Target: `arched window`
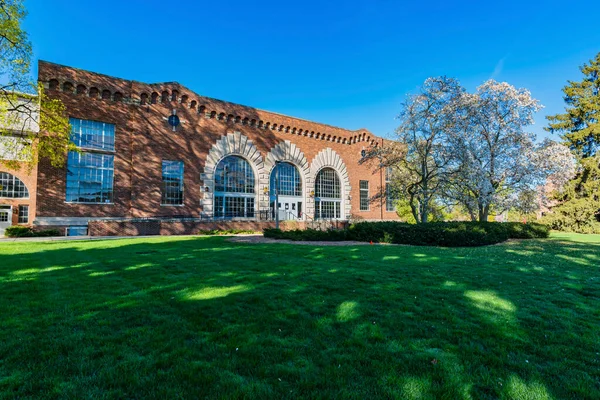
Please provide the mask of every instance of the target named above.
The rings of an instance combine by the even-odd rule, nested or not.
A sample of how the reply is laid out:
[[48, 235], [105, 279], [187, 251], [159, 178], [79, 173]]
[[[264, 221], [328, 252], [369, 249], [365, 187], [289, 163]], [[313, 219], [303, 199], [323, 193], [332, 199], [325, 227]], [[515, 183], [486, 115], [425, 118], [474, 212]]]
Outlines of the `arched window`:
[[0, 198], [29, 198], [29, 193], [27, 188], [21, 180], [15, 176], [6, 172], [0, 172]]
[[339, 178], [337, 172], [331, 168], [324, 168], [318, 172], [315, 182], [315, 219], [332, 219], [341, 218], [341, 187]]
[[295, 165], [285, 162], [283, 162], [276, 165], [271, 174], [270, 180], [271, 198], [274, 200], [275, 194], [277, 171], [279, 175], [278, 178], [279, 183], [278, 187], [279, 191], [279, 196], [296, 196], [294, 197], [302, 196], [302, 182], [300, 174]]
[[279, 218], [284, 220], [293, 219], [299, 219], [303, 217], [302, 181], [299, 171], [295, 165], [287, 162], [282, 162], [276, 164], [271, 173], [270, 180], [270, 208], [272, 216], [275, 217], [275, 204], [278, 196], [278, 203], [277, 208], [280, 213]]
[[253, 218], [255, 215], [255, 178], [254, 173], [248, 161], [241, 157], [237, 156], [226, 156], [218, 165], [215, 172], [214, 207], [214, 216], [218, 218]]

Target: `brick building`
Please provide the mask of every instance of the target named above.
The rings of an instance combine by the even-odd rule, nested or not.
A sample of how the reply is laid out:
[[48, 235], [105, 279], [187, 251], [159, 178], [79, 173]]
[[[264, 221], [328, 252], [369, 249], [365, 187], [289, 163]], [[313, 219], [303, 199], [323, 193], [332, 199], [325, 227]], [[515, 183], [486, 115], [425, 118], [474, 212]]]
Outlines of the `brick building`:
[[324, 219], [345, 220], [356, 218], [369, 220], [398, 219], [391, 202], [368, 200], [385, 186], [385, 174], [373, 165], [358, 163], [368, 146], [385, 146], [385, 141], [364, 129], [353, 131], [201, 96], [175, 82], [147, 84], [40, 61], [38, 78], [52, 96], [62, 100], [71, 119], [72, 139], [82, 151], [70, 153], [65, 168], [54, 168], [41, 160], [37, 169], [37, 179], [26, 180], [31, 201], [35, 206], [35, 225], [41, 227], [70, 227], [73, 234], [89, 228], [91, 234], [192, 233], [204, 224], [223, 226], [219, 221], [236, 221], [236, 226], [255, 226], [258, 221], [273, 220], [275, 204], [275, 180], [279, 182], [279, 215], [282, 220], [295, 220], [301, 223]]

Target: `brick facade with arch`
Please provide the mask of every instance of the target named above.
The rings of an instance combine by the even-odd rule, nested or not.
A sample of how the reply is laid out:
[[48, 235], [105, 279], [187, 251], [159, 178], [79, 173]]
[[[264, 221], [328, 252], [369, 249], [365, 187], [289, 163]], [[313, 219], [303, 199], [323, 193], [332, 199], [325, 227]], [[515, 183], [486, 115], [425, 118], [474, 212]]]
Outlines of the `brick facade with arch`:
[[[318, 169], [328, 165], [337, 171], [342, 182], [344, 218], [356, 218], [368, 220], [397, 219], [396, 213], [374, 201], [368, 211], [360, 211], [359, 181], [369, 181], [370, 196], [375, 195], [385, 183], [384, 176], [374, 164], [360, 163], [362, 150], [371, 146], [385, 146], [387, 142], [364, 129], [353, 131], [201, 96], [175, 82], [149, 84], [117, 78], [47, 62], [39, 61], [39, 80], [46, 88], [49, 95], [64, 101], [69, 117], [114, 124], [114, 193], [112, 202], [104, 204], [69, 203], [65, 201], [66, 183], [66, 168], [55, 168], [40, 159], [37, 175], [37, 226], [87, 225], [88, 220], [108, 220], [163, 217], [211, 218], [213, 204], [214, 170], [220, 160], [228, 154], [238, 154], [252, 162], [256, 176], [256, 206], [259, 211], [269, 206], [268, 190], [270, 174], [275, 161], [288, 161], [296, 166], [302, 175], [307, 217], [314, 211], [314, 202], [310, 195], [314, 190], [314, 179]], [[184, 203], [177, 206], [161, 206], [161, 164], [162, 160], [183, 161]], [[174, 112], [182, 122], [174, 131], [166, 120]]]

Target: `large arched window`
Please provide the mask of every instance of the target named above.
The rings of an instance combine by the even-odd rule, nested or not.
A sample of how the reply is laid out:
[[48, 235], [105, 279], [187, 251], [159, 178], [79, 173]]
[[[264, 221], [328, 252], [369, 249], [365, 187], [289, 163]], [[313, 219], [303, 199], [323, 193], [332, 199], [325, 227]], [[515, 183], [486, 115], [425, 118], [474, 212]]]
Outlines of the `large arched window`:
[[13, 175], [6, 172], [0, 172], [0, 197], [9, 198], [28, 198], [29, 194], [28, 190], [24, 183], [19, 179]]
[[277, 173], [278, 173], [278, 187], [280, 196], [293, 196], [297, 197], [302, 196], [302, 181], [298, 170], [294, 164], [283, 162], [276, 165], [271, 174], [270, 181], [270, 187], [271, 197], [275, 197], [275, 193]]
[[279, 218], [284, 220], [293, 219], [301, 219], [303, 215], [302, 182], [300, 173], [295, 165], [287, 162], [278, 162], [272, 170], [270, 178], [270, 211], [273, 218], [275, 211], [276, 195], [280, 196], [277, 208], [280, 214]]
[[340, 180], [336, 171], [331, 168], [324, 168], [318, 172], [315, 182], [315, 219], [332, 219], [341, 218], [341, 189]]
[[237, 156], [227, 156], [218, 164], [215, 173], [214, 212], [214, 216], [220, 218], [233, 218], [237, 217], [250, 218], [255, 217], [255, 180], [254, 173], [250, 165], [244, 158]]

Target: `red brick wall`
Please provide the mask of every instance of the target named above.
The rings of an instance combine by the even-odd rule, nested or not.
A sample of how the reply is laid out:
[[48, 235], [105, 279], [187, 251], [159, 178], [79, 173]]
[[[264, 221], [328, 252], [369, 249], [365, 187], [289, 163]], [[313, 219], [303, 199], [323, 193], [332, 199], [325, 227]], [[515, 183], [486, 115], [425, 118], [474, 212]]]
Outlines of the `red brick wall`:
[[36, 215], [37, 183], [37, 165], [31, 165], [23, 163], [19, 169], [10, 169], [0, 163], [0, 172], [7, 172], [15, 176], [23, 182], [27, 188], [29, 193], [29, 198], [0, 198], [0, 205], [7, 205], [12, 206], [12, 225], [18, 225], [18, 205], [29, 205], [29, 226], [34, 220]]
[[[374, 165], [359, 165], [361, 150], [375, 143], [381, 146], [382, 140], [364, 129], [353, 131], [307, 121], [199, 96], [179, 84], [150, 85], [124, 80], [53, 64], [39, 62], [39, 80], [49, 88], [50, 95], [60, 99], [64, 102], [71, 117], [109, 122], [116, 125], [114, 204], [108, 205], [69, 204], [65, 202], [65, 168], [54, 168], [44, 161], [40, 163], [38, 178], [38, 216], [51, 217], [123, 217], [127, 218], [183, 215], [193, 217], [200, 217], [201, 182], [200, 177], [210, 149], [223, 135], [237, 131], [251, 139], [264, 158], [275, 145], [287, 139], [298, 146], [310, 163], [321, 150], [328, 147], [338, 153], [346, 165], [351, 187], [351, 214], [366, 219], [397, 219], [396, 212], [386, 212], [384, 203], [382, 212], [378, 203], [372, 204], [369, 211], [359, 211], [359, 180], [368, 180], [371, 196], [380, 188], [381, 179]], [[185, 189], [183, 206], [160, 206], [161, 164], [162, 160], [184, 160], [184, 172]], [[121, 94], [122, 100], [103, 99], [89, 97], [90, 87]], [[176, 132], [172, 131], [165, 120], [174, 108], [183, 123]], [[159, 93], [158, 104], [141, 104], [141, 93]], [[168, 92], [168, 101], [162, 104], [159, 97], [163, 91]], [[64, 82], [71, 82], [74, 89], [68, 92], [63, 89]], [[85, 85], [84, 94], [76, 94], [77, 85]], [[176, 100], [171, 102], [171, 96], [176, 91]], [[224, 120], [218, 120], [220, 114], [226, 115]], [[226, 121], [230, 114], [233, 120]], [[58, 89], [52, 89], [57, 82]]]

